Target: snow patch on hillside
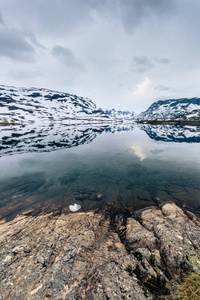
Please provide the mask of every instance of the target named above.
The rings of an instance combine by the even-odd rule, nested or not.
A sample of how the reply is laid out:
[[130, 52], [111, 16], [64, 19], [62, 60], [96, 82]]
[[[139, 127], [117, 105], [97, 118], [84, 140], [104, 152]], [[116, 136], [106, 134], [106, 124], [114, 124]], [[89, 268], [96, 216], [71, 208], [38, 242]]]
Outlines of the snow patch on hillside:
[[200, 98], [193, 98], [189, 99], [185, 98], [180, 99], [159, 100], [159, 101], [153, 103], [146, 111], [141, 113], [137, 118], [139, 120], [200, 120]]
[[80, 97], [66, 93], [53, 91], [45, 89], [33, 88], [28, 89], [24, 88], [19, 88], [0, 85], [0, 123], [9, 124], [28, 124], [35, 123], [39, 124], [59, 122], [66, 122], [70, 120], [88, 120], [92, 121], [94, 120], [103, 121], [110, 118], [102, 109], [97, 107], [90, 99], [84, 97]]

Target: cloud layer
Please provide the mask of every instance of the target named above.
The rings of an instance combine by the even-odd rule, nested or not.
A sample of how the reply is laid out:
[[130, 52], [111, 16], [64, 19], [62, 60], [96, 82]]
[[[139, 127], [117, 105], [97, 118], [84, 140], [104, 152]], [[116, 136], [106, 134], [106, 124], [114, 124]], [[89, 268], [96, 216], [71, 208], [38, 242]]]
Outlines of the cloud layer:
[[181, 97], [191, 97], [200, 95], [200, 87], [199, 83], [200, 71], [198, 62], [200, 58], [200, 42], [199, 31], [200, 21], [199, 14], [200, 4], [199, 0], [139, 0], [101, 0], [61, 0], [57, 1], [41, 0], [28, 1], [24, 0], [0, 0], [0, 60], [2, 71], [0, 77], [0, 83], [19, 86], [34, 86], [50, 88], [89, 97], [100, 106], [104, 108], [120, 108], [138, 111], [145, 110], [154, 100]]
[[69, 48], [65, 48], [61, 46], [57, 45], [58, 46], [54, 46], [51, 53], [67, 66], [67, 67], [77, 69], [82, 70], [84, 69], [81, 64], [70, 49]]
[[14, 29], [0, 28], [0, 56], [5, 57], [7, 57], [13, 60], [18, 60], [26, 62], [33, 62], [34, 60], [35, 49], [34, 48], [26, 39], [26, 38], [23, 33], [16, 29]]

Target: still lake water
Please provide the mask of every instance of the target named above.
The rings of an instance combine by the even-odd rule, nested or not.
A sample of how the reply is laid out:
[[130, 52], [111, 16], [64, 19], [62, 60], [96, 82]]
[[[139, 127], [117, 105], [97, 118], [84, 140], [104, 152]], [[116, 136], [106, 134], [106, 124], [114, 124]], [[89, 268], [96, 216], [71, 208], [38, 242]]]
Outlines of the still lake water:
[[200, 214], [200, 127], [189, 127], [139, 125], [134, 124], [126, 125], [109, 125], [105, 126], [101, 125], [92, 126], [86, 125], [75, 126], [51, 125], [35, 128], [33, 124], [27, 127], [0, 127], [0, 219], [10, 220], [20, 213], [31, 210], [35, 213], [52, 211], [57, 212], [62, 211], [69, 212], [71, 205], [77, 204], [81, 207], [79, 211], [87, 211], [93, 209], [119, 209], [132, 211], [164, 201], [169, 200]]

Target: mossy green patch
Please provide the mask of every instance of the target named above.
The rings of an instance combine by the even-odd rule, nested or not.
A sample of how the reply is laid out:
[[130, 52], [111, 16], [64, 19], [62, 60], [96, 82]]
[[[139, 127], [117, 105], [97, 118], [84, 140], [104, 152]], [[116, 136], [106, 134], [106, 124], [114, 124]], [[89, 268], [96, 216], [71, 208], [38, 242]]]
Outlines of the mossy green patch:
[[179, 300], [188, 300], [190, 299], [195, 300], [199, 300], [200, 298], [200, 273], [195, 273], [188, 277], [187, 279], [183, 285], [182, 286], [180, 290]]
[[154, 266], [155, 264], [155, 254], [152, 253], [150, 257], [150, 264]]

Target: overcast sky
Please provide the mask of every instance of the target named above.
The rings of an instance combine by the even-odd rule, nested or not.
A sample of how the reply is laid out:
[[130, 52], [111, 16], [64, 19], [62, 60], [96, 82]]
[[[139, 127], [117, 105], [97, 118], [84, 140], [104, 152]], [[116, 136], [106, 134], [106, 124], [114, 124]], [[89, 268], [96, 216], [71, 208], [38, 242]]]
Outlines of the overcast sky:
[[29, 87], [43, 87], [75, 94], [91, 98], [97, 105], [103, 108], [115, 108], [128, 109], [138, 112], [146, 110], [151, 103], [159, 99], [187, 97], [200, 97], [200, 0], [32, 0], [0, 0], [0, 84]]

